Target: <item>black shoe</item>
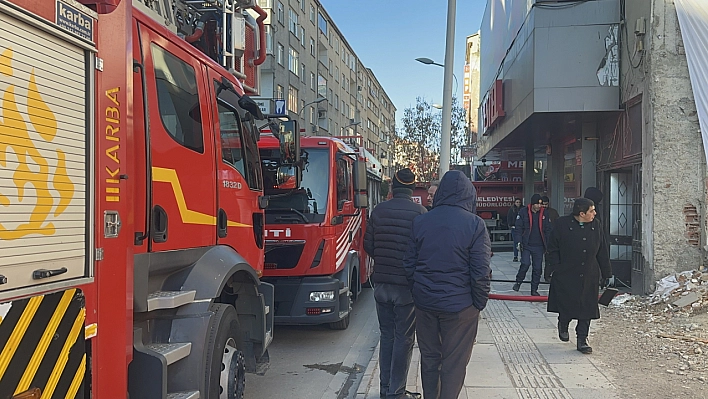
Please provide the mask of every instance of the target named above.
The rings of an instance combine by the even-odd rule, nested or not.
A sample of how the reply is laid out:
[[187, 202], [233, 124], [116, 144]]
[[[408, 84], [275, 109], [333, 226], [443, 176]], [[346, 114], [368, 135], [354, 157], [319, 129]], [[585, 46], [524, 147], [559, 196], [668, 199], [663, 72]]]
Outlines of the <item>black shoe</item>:
[[539, 294], [538, 291], [531, 291], [531, 296], [540, 296], [540, 292]]
[[592, 348], [588, 345], [587, 341], [587, 337], [578, 337], [577, 340], [577, 350], [584, 354], [592, 354]]
[[558, 335], [560, 340], [564, 342], [568, 342], [569, 341], [569, 337], [568, 326], [561, 326], [560, 320], [558, 323]]
[[517, 283], [514, 284], [512, 288], [513, 290], [518, 292], [520, 289], [521, 285], [522, 284], [517, 282]]
[[518, 257], [514, 257], [513, 260], [513, 262], [518, 262]]

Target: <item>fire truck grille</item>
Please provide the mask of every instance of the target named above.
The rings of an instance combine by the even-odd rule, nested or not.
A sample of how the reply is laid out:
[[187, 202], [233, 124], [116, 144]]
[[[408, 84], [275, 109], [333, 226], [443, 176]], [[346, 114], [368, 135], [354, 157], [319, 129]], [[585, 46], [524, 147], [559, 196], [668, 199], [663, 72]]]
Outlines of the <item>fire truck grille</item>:
[[265, 264], [265, 268], [270, 270], [277, 269], [292, 269], [296, 267], [302, 254], [304, 247], [304, 243], [291, 244], [287, 245], [279, 244], [270, 244], [266, 243]]

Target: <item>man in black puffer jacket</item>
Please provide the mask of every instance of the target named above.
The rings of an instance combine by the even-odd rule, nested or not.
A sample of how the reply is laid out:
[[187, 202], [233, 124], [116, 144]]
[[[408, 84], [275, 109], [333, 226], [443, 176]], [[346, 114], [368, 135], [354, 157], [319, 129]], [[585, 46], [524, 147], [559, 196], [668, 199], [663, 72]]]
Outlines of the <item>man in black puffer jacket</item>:
[[406, 392], [405, 388], [413, 348], [415, 328], [415, 319], [413, 299], [402, 263], [410, 235], [413, 219], [427, 211], [422, 205], [413, 202], [412, 193], [415, 186], [415, 175], [408, 168], [397, 171], [393, 179], [393, 198], [376, 206], [372, 213], [366, 229], [364, 240], [364, 249], [374, 260], [374, 269], [371, 278], [375, 285], [374, 292], [381, 335], [379, 360], [380, 366], [380, 394], [382, 398], [415, 398], [421, 395]]
[[435, 194], [434, 207], [431, 211], [415, 219], [409, 247], [403, 262], [409, 283], [412, 288], [416, 311], [418, 344], [421, 355], [421, 380], [425, 399], [457, 399], [462, 387], [477, 331], [479, 314], [486, 306], [490, 290], [490, 266], [491, 248], [490, 239], [484, 222], [476, 213], [476, 190], [472, 183], [461, 171], [454, 170], [445, 173]]

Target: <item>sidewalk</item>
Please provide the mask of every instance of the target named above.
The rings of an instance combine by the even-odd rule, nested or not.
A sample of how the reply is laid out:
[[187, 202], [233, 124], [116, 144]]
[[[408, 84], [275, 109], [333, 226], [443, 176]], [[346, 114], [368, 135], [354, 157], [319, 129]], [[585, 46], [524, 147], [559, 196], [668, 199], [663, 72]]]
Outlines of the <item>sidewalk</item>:
[[[557, 336], [557, 314], [545, 312], [546, 302], [521, 302], [490, 300], [481, 317], [477, 339], [467, 371], [464, 386], [459, 399], [517, 399], [545, 398], [582, 399], [616, 399], [620, 397], [617, 390], [604, 375], [600, 366], [595, 364], [592, 355], [584, 355], [575, 350], [574, 322], [571, 323], [571, 341], [566, 343], [560, 341]], [[357, 391], [357, 399], [379, 399], [378, 345]], [[518, 267], [518, 262], [512, 262], [513, 256], [511, 252], [494, 253], [492, 260], [493, 279], [514, 280]], [[407, 390], [422, 393], [420, 377], [420, 354], [416, 343], [409, 372]], [[492, 282], [492, 292], [503, 294], [530, 295], [530, 285], [524, 284], [518, 294], [510, 289], [513, 284]], [[548, 294], [548, 285], [541, 284], [539, 291], [543, 296]], [[592, 346], [592, 336], [599, 323], [593, 322], [589, 341]], [[532, 276], [530, 269], [526, 280]]]

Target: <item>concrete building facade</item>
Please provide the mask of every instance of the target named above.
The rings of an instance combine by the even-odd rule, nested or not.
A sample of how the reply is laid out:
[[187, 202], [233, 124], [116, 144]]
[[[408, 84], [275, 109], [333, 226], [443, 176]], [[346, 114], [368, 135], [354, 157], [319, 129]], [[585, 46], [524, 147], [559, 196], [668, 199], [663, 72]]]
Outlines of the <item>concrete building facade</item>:
[[[655, 281], [673, 272], [698, 268], [702, 263], [706, 235], [705, 220], [705, 157], [675, 8], [671, 0], [648, 0], [534, 1], [488, 0], [481, 31], [480, 128], [479, 155], [525, 161], [524, 183], [526, 199], [541, 189], [561, 213], [569, 213], [574, 198], [582, 196], [586, 187], [597, 186], [605, 195], [598, 213], [610, 237], [610, 253], [616, 285], [631, 285], [633, 293], [651, 292]], [[534, 188], [533, 179], [539, 169], [545, 170], [542, 188]]]
[[[389, 169], [389, 140], [395, 129], [395, 107], [371, 70], [365, 67], [325, 9], [318, 0], [257, 0], [258, 5], [266, 11], [266, 35], [267, 59], [261, 67], [260, 96], [256, 100], [266, 109], [274, 109], [275, 99], [285, 99], [288, 116], [299, 120], [301, 129], [305, 129], [304, 135], [348, 136], [360, 136], [352, 141], [365, 147], [381, 161], [385, 169]], [[327, 99], [318, 103], [312, 103], [319, 98]]]

